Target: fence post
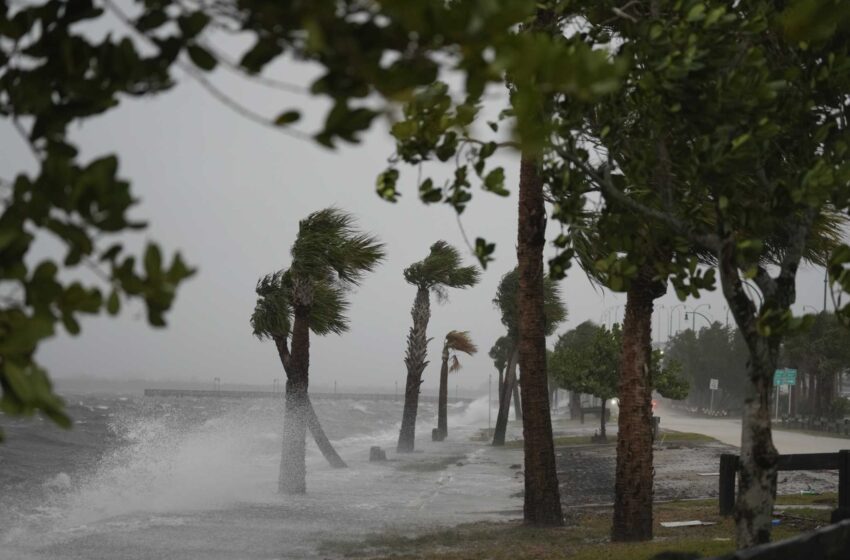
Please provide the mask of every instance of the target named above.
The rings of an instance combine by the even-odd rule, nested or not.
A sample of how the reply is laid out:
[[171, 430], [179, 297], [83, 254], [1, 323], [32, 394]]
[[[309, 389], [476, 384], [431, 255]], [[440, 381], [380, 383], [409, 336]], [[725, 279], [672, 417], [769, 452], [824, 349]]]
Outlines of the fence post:
[[738, 467], [738, 456], [733, 454], [721, 454], [720, 458], [719, 479], [719, 513], [723, 516], [728, 516], [733, 513], [735, 501], [736, 483], [736, 479]]
[[850, 450], [840, 450], [838, 453], [839, 479], [838, 486], [838, 508], [832, 512], [831, 523], [836, 523], [844, 519], [850, 519]]

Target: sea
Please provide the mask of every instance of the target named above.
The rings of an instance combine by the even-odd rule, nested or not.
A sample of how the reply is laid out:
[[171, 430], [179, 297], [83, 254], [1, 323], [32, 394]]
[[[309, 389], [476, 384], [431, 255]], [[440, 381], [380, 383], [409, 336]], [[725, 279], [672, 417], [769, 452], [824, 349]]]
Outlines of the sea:
[[[189, 560], [333, 558], [343, 542], [356, 549], [373, 534], [413, 535], [466, 522], [504, 519], [521, 514], [521, 477], [504, 462], [521, 461], [521, 455], [498, 453], [474, 437], [496, 419], [487, 398], [449, 405], [449, 440], [432, 443], [429, 433], [436, 424], [436, 405], [422, 402], [419, 407], [416, 454], [395, 455], [403, 402], [365, 399], [314, 400], [314, 406], [328, 436], [350, 468], [331, 469], [308, 436], [307, 495], [285, 496], [276, 493], [283, 427], [283, 401], [277, 398], [250, 399], [146, 397], [139, 395], [67, 394], [65, 398], [75, 426], [65, 431], [40, 418], [16, 419], [0, 416], [7, 442], [0, 444], [0, 560], [185, 559]], [[372, 445], [388, 450], [389, 462], [368, 462]]]

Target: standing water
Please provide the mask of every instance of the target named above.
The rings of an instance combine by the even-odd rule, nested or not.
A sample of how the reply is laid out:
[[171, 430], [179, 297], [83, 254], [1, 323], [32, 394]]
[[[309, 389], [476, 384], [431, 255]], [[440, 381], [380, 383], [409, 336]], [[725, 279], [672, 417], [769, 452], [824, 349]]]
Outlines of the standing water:
[[[421, 403], [417, 431], [417, 453], [398, 457], [394, 452], [402, 411], [401, 401], [313, 401], [328, 436], [350, 468], [332, 469], [308, 439], [308, 495], [283, 496], [276, 493], [282, 434], [283, 401], [274, 399], [233, 399], [110, 397], [77, 396], [68, 398], [69, 410], [76, 423], [72, 431], [63, 431], [45, 421], [2, 418], [8, 441], [0, 446], [0, 559], [260, 559], [328, 557], [319, 550], [324, 541], [358, 541], [370, 533], [389, 531], [413, 534], [438, 527], [485, 519], [503, 518], [504, 511], [521, 509], [521, 479], [512, 476], [505, 463], [516, 462], [520, 454], [491, 449], [486, 443], [472, 441], [472, 436], [487, 425], [487, 398], [450, 407], [448, 441], [431, 443], [430, 431], [436, 424], [435, 404]], [[368, 463], [369, 447], [377, 445], [389, 450], [389, 463]]]

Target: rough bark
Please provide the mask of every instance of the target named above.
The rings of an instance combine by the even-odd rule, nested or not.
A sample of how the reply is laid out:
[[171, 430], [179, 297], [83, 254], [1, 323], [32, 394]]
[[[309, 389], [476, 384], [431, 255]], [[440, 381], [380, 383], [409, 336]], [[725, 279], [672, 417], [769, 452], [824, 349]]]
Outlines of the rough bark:
[[306, 401], [307, 425], [318, 447], [325, 458], [333, 468], [347, 468], [347, 465], [334, 448], [327, 437], [316, 414], [308, 395]]
[[518, 359], [518, 351], [515, 349], [511, 351], [511, 355], [499, 397], [499, 406], [492, 444], [494, 446], [500, 446], [504, 445], [508, 420], [511, 397], [516, 381], [516, 371]]
[[444, 344], [441, 367], [438, 406], [438, 415], [437, 440], [442, 442], [447, 436], [447, 395], [448, 373], [449, 350], [447, 344]]
[[305, 444], [309, 401], [308, 396], [309, 348], [309, 305], [295, 305], [291, 349], [286, 385], [283, 445], [278, 488], [279, 492], [287, 494], [302, 494], [306, 492], [306, 483]]
[[425, 359], [427, 351], [427, 327], [430, 317], [430, 303], [429, 290], [419, 286], [411, 312], [413, 323], [408, 336], [408, 345], [405, 360], [407, 374], [403, 415], [397, 448], [397, 452], [413, 452], [415, 443], [415, 427], [422, 374], [427, 364]]
[[653, 476], [651, 382], [651, 325], [653, 302], [662, 288], [651, 280], [651, 270], [645, 268], [628, 290], [623, 328], [618, 389], [619, 406], [614, 513], [612, 531], [612, 541], [639, 541], [653, 539]]
[[[519, 283], [518, 303], [519, 315], [519, 360], [521, 371], [521, 396], [525, 409], [523, 418], [524, 454], [524, 519], [526, 523], [538, 526], [562, 526], [564, 522], [562, 513], [556, 467], [552, 428], [548, 398], [545, 330], [543, 252], [545, 241], [546, 218], [544, 205], [543, 184], [537, 168], [537, 162], [527, 154], [523, 154], [520, 172], [517, 251]], [[539, 25], [545, 25], [545, 19], [553, 17], [541, 10], [538, 14]]]

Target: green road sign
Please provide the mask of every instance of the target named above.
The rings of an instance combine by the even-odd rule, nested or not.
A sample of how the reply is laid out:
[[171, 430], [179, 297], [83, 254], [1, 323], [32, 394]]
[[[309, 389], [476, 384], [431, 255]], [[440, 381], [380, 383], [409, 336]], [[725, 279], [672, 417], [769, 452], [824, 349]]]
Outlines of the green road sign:
[[791, 385], [791, 386], [796, 385], [797, 371], [796, 369], [787, 368], [783, 369], [777, 369], [774, 374], [773, 382], [774, 386]]

